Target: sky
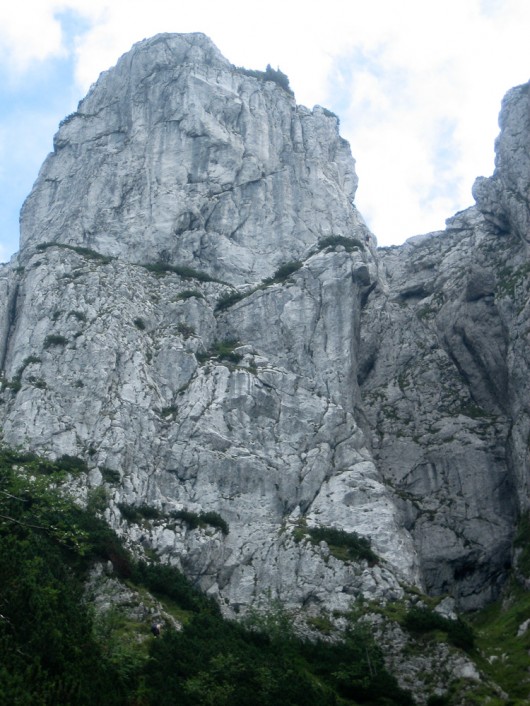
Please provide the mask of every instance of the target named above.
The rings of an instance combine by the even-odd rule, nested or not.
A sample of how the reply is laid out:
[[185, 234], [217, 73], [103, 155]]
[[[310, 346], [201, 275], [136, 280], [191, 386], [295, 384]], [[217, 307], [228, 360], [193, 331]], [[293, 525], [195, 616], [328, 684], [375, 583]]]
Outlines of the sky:
[[18, 215], [48, 152], [60, 120], [73, 111], [92, 83], [137, 41], [161, 32], [205, 32], [234, 65], [263, 70], [269, 63], [288, 75], [298, 103], [311, 108], [318, 103], [336, 113], [341, 119], [341, 133], [350, 143], [360, 181], [355, 202], [381, 246], [400, 243], [410, 236], [444, 228], [445, 219], [474, 203], [470, 191], [475, 177], [492, 175], [494, 167], [494, 143], [501, 100], [508, 89], [530, 80], [530, 0], [267, 0], [27, 0], [7, 0], [0, 5], [0, 262], [7, 261], [18, 249]]

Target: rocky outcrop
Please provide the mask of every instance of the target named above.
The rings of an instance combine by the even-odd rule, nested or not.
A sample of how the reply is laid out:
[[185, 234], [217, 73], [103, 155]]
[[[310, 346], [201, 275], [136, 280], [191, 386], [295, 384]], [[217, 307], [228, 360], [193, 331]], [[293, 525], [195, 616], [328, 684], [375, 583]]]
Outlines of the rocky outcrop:
[[477, 205], [448, 220], [446, 231], [413, 238], [402, 247], [379, 250], [381, 287], [373, 293], [363, 313], [361, 328], [361, 390], [373, 438], [372, 448], [378, 469], [395, 490], [419, 554], [428, 591], [457, 594], [462, 607], [475, 608], [496, 596], [511, 560], [511, 542], [519, 513], [528, 508], [528, 453], [527, 370], [528, 272], [527, 247], [530, 172], [527, 159], [530, 136], [528, 85], [510, 90], [502, 106], [495, 175], [475, 182]]
[[301, 257], [320, 236], [354, 232], [363, 226], [352, 206], [357, 180], [348, 144], [338, 134], [336, 117], [318, 106], [312, 111], [296, 105], [293, 96], [275, 82], [259, 80], [232, 66], [203, 34], [188, 35], [162, 35], [140, 43], [111, 70], [103, 74], [74, 113], [64, 120], [54, 140], [54, 153], [47, 158], [38, 181], [23, 208], [21, 223], [21, 249], [23, 253], [46, 241], [82, 246], [131, 262], [143, 263], [161, 260], [202, 269], [228, 282], [243, 283], [271, 275], [279, 264]]
[[[19, 261], [0, 270], [0, 363], [4, 374], [0, 415], [4, 441], [50, 454], [83, 456], [91, 472], [72, 481], [72, 491], [82, 498], [102, 487], [109, 503], [105, 518], [136, 547], [177, 565], [233, 613], [275, 598], [310, 611], [347, 609], [354, 597], [400, 598], [405, 583], [454, 596], [462, 607], [474, 608], [495, 596], [504, 578], [517, 516], [526, 507], [528, 415], [526, 331], [527, 270], [524, 247], [524, 169], [513, 165], [530, 133], [516, 129], [527, 93], [518, 88], [508, 103], [506, 147], [493, 178], [480, 186], [489, 198], [451, 220], [445, 232], [416, 238], [399, 248], [379, 249], [353, 204], [357, 177], [347, 143], [339, 136], [337, 119], [325, 109], [297, 106], [285, 85], [231, 66], [204, 35], [162, 35], [140, 43], [101, 78], [55, 136], [55, 144], [22, 211]], [[315, 537], [314, 528], [344, 530], [341, 541], [365, 538], [376, 554], [353, 552]]]
[[481, 177], [476, 180], [473, 191], [479, 209], [493, 226], [501, 232], [512, 232], [518, 235], [524, 243], [528, 242], [530, 230], [530, 157], [529, 153], [530, 125], [530, 98], [529, 83], [510, 90], [504, 98], [500, 118], [501, 132], [496, 144], [496, 167], [493, 177], [486, 179]]

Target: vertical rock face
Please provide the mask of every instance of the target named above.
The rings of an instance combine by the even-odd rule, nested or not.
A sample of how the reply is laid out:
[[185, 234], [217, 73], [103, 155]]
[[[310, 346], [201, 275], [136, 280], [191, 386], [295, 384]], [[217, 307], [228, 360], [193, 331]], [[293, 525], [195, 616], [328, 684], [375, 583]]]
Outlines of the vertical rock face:
[[280, 263], [303, 256], [319, 236], [357, 230], [360, 221], [352, 207], [357, 181], [348, 144], [338, 134], [336, 118], [318, 107], [313, 112], [295, 104], [294, 98], [273, 81], [261, 81], [235, 69], [204, 35], [161, 35], [137, 45], [112, 70], [103, 74], [73, 115], [67, 117], [55, 138], [55, 152], [45, 161], [38, 182], [22, 210], [21, 251], [46, 241], [83, 246], [132, 262], [168, 261], [203, 269], [227, 281], [240, 283], [270, 275]]
[[[352, 203], [357, 180], [348, 145], [338, 134], [338, 120], [326, 110], [297, 107], [288, 89], [233, 68], [204, 35], [163, 35], [139, 44], [100, 79], [74, 115], [65, 120], [22, 214], [21, 273], [5, 272], [4, 366], [7, 382], [3, 434], [9, 444], [27, 444], [51, 453], [83, 455], [93, 470], [77, 492], [85, 492], [119, 473], [120, 483], [109, 484], [109, 522], [184, 570], [235, 610], [275, 594], [289, 603], [346, 608], [354, 595], [400, 595], [399, 581], [420, 582], [414, 546], [368, 450], [355, 415], [361, 401], [355, 374], [361, 305], [377, 269], [372, 238]], [[314, 526], [337, 527], [370, 538], [381, 562], [345, 562], [309, 539], [308, 531]], [[127, 506], [155, 506], [160, 517], [149, 523], [126, 523]], [[218, 513], [230, 530], [224, 535], [214, 517], [193, 529], [190, 519], [206, 512]], [[240, 301], [226, 307], [227, 294]], [[277, 267], [288, 264], [274, 279]]]
[[500, 118], [501, 133], [497, 141], [496, 171], [490, 179], [478, 178], [473, 191], [478, 204], [448, 220], [446, 231], [412, 239], [403, 246], [379, 251], [382, 289], [375, 291], [363, 313], [360, 362], [362, 395], [373, 434], [373, 450], [378, 468], [397, 493], [419, 554], [427, 589], [436, 593], [456, 592], [463, 607], [474, 608], [494, 597], [509, 565], [514, 528], [519, 513], [528, 509], [528, 328], [528, 252], [530, 200], [530, 110], [528, 84], [511, 90], [504, 100]]
[[[298, 107], [286, 86], [231, 66], [205, 36], [161, 35], [138, 44], [98, 81], [73, 115], [64, 121], [22, 213], [21, 251], [16, 265], [0, 269], [0, 366], [3, 371], [0, 417], [4, 442], [51, 454], [83, 456], [90, 473], [72, 481], [72, 491], [84, 497], [102, 484], [108, 496], [107, 520], [133, 543], [177, 565], [233, 612], [275, 596], [293, 605], [345, 610], [354, 596], [381, 598], [401, 595], [403, 582], [454, 595], [464, 607], [475, 607], [494, 595], [503, 579], [517, 515], [526, 506], [528, 415], [526, 331], [527, 312], [524, 201], [528, 180], [518, 162], [529, 133], [518, 129], [527, 92], [516, 88], [503, 124], [512, 137], [493, 178], [480, 183], [489, 200], [453, 218], [446, 231], [380, 252], [353, 204], [357, 179], [347, 143], [339, 136], [337, 119], [325, 109]], [[311, 539], [314, 527], [340, 529], [369, 539], [378, 561], [344, 554], [344, 548]]]
[[525, 243], [529, 241], [530, 227], [530, 96], [529, 83], [510, 90], [504, 98], [500, 118], [501, 133], [496, 144], [496, 168], [493, 177], [488, 179], [480, 178], [476, 181], [473, 191], [479, 209], [493, 226], [502, 231], [516, 233]]

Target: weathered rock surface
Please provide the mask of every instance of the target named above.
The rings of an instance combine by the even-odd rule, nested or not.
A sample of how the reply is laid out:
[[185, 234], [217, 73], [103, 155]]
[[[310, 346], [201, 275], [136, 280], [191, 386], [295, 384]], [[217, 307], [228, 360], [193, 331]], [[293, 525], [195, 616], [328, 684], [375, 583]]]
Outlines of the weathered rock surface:
[[319, 107], [311, 111], [295, 104], [294, 98], [273, 81], [261, 81], [234, 69], [204, 34], [162, 35], [138, 44], [110, 71], [106, 71], [54, 137], [55, 152], [44, 163], [37, 183], [22, 211], [21, 252], [47, 241], [81, 245], [130, 262], [146, 263], [162, 260], [203, 269], [227, 281], [241, 283], [270, 275], [278, 265], [303, 255], [319, 236], [356, 231], [361, 222], [351, 205], [358, 184], [348, 143], [338, 135], [337, 119]]
[[487, 179], [477, 178], [473, 191], [479, 209], [494, 226], [502, 232], [514, 232], [526, 243], [530, 236], [530, 154], [529, 150], [530, 120], [530, 96], [529, 83], [510, 90], [504, 98], [500, 118], [501, 132], [496, 144], [496, 168], [493, 176]]
[[[379, 250], [353, 204], [357, 178], [348, 145], [338, 134], [338, 120], [325, 109], [298, 107], [288, 90], [231, 66], [204, 35], [162, 35], [138, 44], [101, 78], [56, 134], [54, 153], [49, 156], [23, 209], [19, 262], [0, 268], [0, 366], [4, 376], [0, 420], [4, 441], [54, 455], [82, 455], [92, 472], [71, 484], [80, 497], [103, 484], [109, 496], [108, 521], [134, 543], [177, 565], [233, 612], [278, 596], [288, 605], [345, 610], [355, 596], [383, 599], [402, 596], [402, 582], [453, 595], [461, 607], [473, 608], [494, 597], [504, 578], [518, 514], [527, 507], [529, 411], [528, 296], [528, 87], [513, 89], [505, 105], [496, 174], [477, 186], [478, 205], [452, 218], [445, 232], [416, 238], [401, 247]], [[307, 532], [315, 526], [339, 528], [369, 538], [380, 562], [346, 560], [324, 542], [313, 544]], [[274, 278], [278, 265], [292, 264]]]

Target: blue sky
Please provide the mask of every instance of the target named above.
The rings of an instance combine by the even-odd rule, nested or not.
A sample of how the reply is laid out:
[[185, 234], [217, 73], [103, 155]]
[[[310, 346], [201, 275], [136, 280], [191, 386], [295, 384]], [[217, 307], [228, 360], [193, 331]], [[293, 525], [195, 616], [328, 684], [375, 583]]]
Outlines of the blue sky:
[[102, 70], [109, 68], [135, 42], [159, 32], [205, 31], [233, 64], [263, 69], [268, 62], [288, 73], [299, 104], [324, 105], [341, 116], [341, 134], [350, 141], [359, 177], [357, 204], [381, 245], [396, 244], [415, 234], [443, 228], [445, 218], [472, 204], [471, 187], [475, 177], [493, 172], [493, 142], [498, 131], [497, 117], [502, 97], [509, 88], [530, 79], [530, 3], [526, 0], [415, 0], [306, 0], [302, 2], [235, 0], [149, 0], [20, 0], [18, 4], [3, 3], [0, 9], [0, 261], [7, 261], [18, 248], [18, 215], [52, 143], [59, 121], [73, 110]]

